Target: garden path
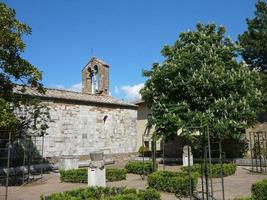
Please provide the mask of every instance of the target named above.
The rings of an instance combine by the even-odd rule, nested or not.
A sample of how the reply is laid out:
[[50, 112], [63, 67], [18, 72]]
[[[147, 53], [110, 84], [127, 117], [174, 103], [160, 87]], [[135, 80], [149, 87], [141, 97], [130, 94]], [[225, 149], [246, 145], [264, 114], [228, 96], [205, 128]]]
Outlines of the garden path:
[[[61, 183], [59, 179], [59, 173], [51, 173], [49, 174], [45, 174], [44, 177], [43, 182], [38, 181], [34, 183], [23, 186], [19, 186], [9, 187], [8, 200], [39, 200], [41, 194], [47, 195], [56, 192], [60, 192], [64, 191], [84, 187], [88, 186], [86, 184], [70, 183]], [[250, 194], [250, 188], [252, 184], [262, 179], [267, 178], [267, 175], [259, 175], [261, 174], [253, 175], [249, 174], [248, 171], [244, 170], [242, 167], [238, 167], [236, 174], [225, 178], [225, 187], [226, 199], [234, 199], [234, 197], [238, 197], [247, 196]], [[143, 181], [139, 175], [129, 174], [127, 176], [127, 180], [115, 182], [111, 182], [106, 185], [110, 186], [125, 186], [130, 188], [145, 189], [147, 188], [146, 181]], [[177, 199], [174, 195], [166, 193], [161, 193], [162, 200], [173, 200]], [[179, 166], [166, 166], [166, 170], [170, 170], [174, 171], [178, 170]], [[2, 195], [4, 191], [4, 187], [0, 187], [0, 192]], [[158, 168], [162, 169], [162, 165]], [[220, 197], [217, 199], [221, 199]]]

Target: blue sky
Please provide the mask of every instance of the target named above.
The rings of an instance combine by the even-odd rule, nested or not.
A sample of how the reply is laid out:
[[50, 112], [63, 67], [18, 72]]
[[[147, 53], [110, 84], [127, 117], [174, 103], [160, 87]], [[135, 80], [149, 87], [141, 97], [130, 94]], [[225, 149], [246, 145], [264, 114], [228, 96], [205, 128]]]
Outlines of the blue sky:
[[118, 98], [132, 101], [138, 99], [138, 91], [146, 79], [141, 75], [142, 69], [149, 69], [153, 62], [161, 62], [163, 58], [160, 53], [164, 44], [173, 44], [178, 37], [179, 33], [194, 28], [197, 22], [207, 23], [212, 22], [226, 26], [228, 35], [235, 41], [238, 34], [242, 33], [246, 28], [245, 18], [251, 18], [254, 14], [256, 0], [166, 0], [67, 0], [4, 0], [3, 2], [16, 10], [18, 19], [32, 27], [32, 34], [24, 39], [27, 46], [23, 56], [43, 72], [43, 82], [46, 87], [54, 87], [78, 90], [81, 84], [81, 70], [91, 57], [93, 48], [93, 55], [110, 64], [110, 90], [112, 95]]

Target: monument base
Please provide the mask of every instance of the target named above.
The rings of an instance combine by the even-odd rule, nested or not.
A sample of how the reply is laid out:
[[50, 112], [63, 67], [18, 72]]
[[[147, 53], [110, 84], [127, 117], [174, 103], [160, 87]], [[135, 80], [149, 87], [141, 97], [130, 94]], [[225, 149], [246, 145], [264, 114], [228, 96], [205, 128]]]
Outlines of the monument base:
[[92, 168], [88, 167], [88, 186], [95, 186], [106, 187], [106, 171], [105, 167], [99, 168]]
[[[188, 157], [187, 156], [183, 156], [183, 167], [188, 167], [189, 165], [188, 161]], [[190, 156], [190, 166], [193, 166], [193, 156]]]
[[79, 167], [79, 158], [78, 158], [75, 156], [67, 155], [63, 155], [65, 156], [61, 156], [59, 162], [59, 169], [67, 170], [72, 169], [78, 169]]

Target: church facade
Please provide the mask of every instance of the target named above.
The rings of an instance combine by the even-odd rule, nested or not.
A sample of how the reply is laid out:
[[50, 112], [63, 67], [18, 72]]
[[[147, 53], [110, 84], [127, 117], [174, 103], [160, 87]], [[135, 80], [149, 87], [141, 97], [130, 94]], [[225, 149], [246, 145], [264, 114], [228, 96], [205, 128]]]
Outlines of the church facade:
[[[30, 95], [40, 97], [43, 103], [47, 104], [50, 110], [51, 121], [47, 130], [48, 135], [44, 135], [43, 156], [47, 158], [55, 158], [63, 156], [70, 156], [87, 157], [91, 151], [103, 151], [105, 155], [122, 154], [129, 154], [137, 151], [137, 131], [136, 127], [137, 119], [137, 106], [129, 103], [118, 100], [110, 96], [109, 91], [109, 65], [102, 61], [96, 58], [92, 58], [82, 71], [82, 92], [74, 92], [65, 90], [53, 89], [47, 89], [46, 95], [42, 95], [31, 89], [27, 89], [26, 93]], [[40, 149], [41, 143], [39, 139], [37, 143], [37, 148]]]

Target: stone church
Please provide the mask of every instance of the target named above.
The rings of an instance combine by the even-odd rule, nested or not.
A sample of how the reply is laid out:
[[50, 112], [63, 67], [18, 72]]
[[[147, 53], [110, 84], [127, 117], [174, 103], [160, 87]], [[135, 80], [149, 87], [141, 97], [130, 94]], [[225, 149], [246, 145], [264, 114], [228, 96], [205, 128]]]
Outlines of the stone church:
[[26, 93], [30, 95], [40, 97], [43, 102], [47, 104], [50, 109], [50, 114], [53, 122], [49, 123], [49, 127], [47, 131], [48, 135], [44, 136], [44, 157], [49, 158], [56, 158], [69, 155], [81, 157], [87, 157], [91, 151], [102, 151], [107, 155], [128, 154], [137, 151], [137, 131], [136, 127], [137, 119], [137, 106], [129, 103], [118, 100], [110, 96], [109, 87], [109, 72], [110, 66], [99, 59], [93, 57], [86, 66], [82, 69], [82, 92], [76, 92], [58, 89], [47, 89], [46, 95], [42, 95], [33, 90], [27, 89]]

